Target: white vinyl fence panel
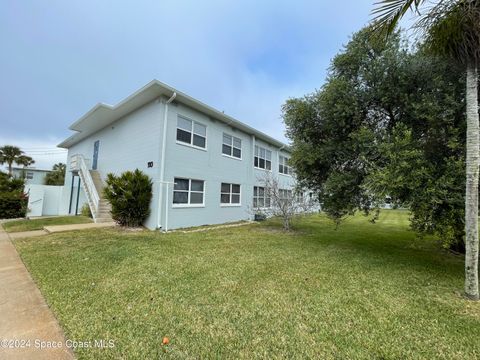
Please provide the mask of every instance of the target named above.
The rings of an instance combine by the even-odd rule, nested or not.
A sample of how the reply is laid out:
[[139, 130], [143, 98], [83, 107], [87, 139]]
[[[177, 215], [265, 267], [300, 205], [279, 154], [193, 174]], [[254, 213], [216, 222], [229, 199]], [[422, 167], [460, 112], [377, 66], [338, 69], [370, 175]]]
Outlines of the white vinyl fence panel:
[[50, 216], [59, 215], [60, 204], [62, 197], [63, 186], [38, 185], [36, 184], [27, 184], [25, 187], [25, 192], [27, 192], [29, 196], [27, 216], [29, 217], [42, 216]]

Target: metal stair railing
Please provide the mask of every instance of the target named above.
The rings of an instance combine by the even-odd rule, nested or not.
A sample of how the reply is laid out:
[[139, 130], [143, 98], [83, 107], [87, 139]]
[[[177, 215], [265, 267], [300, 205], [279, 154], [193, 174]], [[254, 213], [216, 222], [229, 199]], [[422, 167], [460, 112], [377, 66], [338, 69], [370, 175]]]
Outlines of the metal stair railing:
[[85, 160], [83, 156], [78, 154], [72, 156], [71, 161], [71, 169], [78, 171], [81, 181], [82, 186], [83, 186], [92, 215], [95, 221], [98, 213], [100, 198], [87, 165]]

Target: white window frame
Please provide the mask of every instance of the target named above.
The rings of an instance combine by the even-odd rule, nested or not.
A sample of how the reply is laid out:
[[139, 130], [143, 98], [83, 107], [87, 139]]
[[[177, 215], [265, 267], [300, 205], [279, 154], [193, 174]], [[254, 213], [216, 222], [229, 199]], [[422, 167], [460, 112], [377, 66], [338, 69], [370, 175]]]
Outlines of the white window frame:
[[[205, 151], [207, 151], [208, 143], [208, 138], [207, 134], [208, 130], [208, 126], [200, 122], [194, 120], [182, 115], [178, 115], [177, 120], [175, 136], [176, 143], [180, 145], [186, 146]], [[182, 141], [177, 139], [178, 130], [187, 131], [187, 130], [179, 128], [178, 122], [180, 118], [187, 121], [191, 122], [191, 127], [190, 131], [191, 137], [191, 141], [190, 143]], [[193, 144], [194, 139], [194, 135], [200, 136], [205, 138], [205, 147], [201, 147]], [[205, 127], [205, 136], [201, 135], [202, 134], [195, 133], [195, 124]]]
[[25, 175], [25, 179], [30, 180], [34, 178], [34, 172], [30, 171], [27, 171]]
[[[288, 165], [288, 161], [291, 159], [283, 155], [279, 155], [279, 159], [278, 170], [279, 174], [289, 176], [291, 176], [291, 172], [292, 173], [290, 165]], [[287, 173], [283, 172], [280, 171], [280, 167], [283, 167], [283, 169], [287, 169]]]
[[279, 199], [281, 200], [285, 200], [292, 199], [293, 197], [293, 190], [291, 189], [279, 189]]
[[[183, 177], [174, 177], [174, 183], [177, 179], [182, 180], [189, 180], [188, 190], [175, 190], [175, 186], [173, 186], [172, 203], [172, 208], [192, 208], [205, 207], [206, 187], [206, 181], [201, 179], [195, 179]], [[187, 193], [187, 203], [174, 203], [174, 192], [180, 192]], [[202, 199], [202, 203], [190, 203], [191, 199], [191, 193], [203, 193]], [[203, 192], [197, 191], [192, 191], [192, 181], [199, 181], [203, 182]]]
[[[259, 145], [255, 145], [254, 150], [254, 168], [271, 172], [273, 163], [272, 158], [272, 151], [264, 147]], [[264, 168], [260, 167], [260, 162], [261, 158], [265, 162], [265, 166]], [[261, 157], [261, 150], [265, 150], [265, 157]], [[267, 169], [267, 161], [271, 162], [270, 163], [270, 169]], [[257, 162], [258, 166], [255, 165], [255, 161], [256, 157], [258, 159]], [[267, 154], [270, 153], [270, 157], [269, 161], [267, 158]]]
[[[254, 209], [270, 209], [272, 206], [271, 197], [267, 196], [267, 190], [264, 188], [266, 187], [258, 186], [254, 186], [253, 194], [253, 198], [252, 205]], [[255, 199], [258, 205], [258, 199], [262, 198], [264, 206], [259, 207], [259, 206], [255, 206]], [[259, 196], [259, 193], [260, 189], [263, 189], [263, 196]], [[269, 206], [265, 206], [266, 200], [267, 198], [269, 201]], [[257, 195], [255, 195], [255, 189], [257, 189]]]
[[[241, 195], [242, 189], [241, 184], [222, 182], [220, 185], [220, 206], [225, 207], [240, 207], [242, 199]], [[222, 185], [225, 184], [229, 185], [230, 189], [228, 193], [226, 192], [222, 192]], [[227, 203], [222, 203], [222, 195], [226, 195], [228, 194], [229, 196], [229, 202]], [[239, 202], [237, 203], [232, 203], [232, 195], [239, 195]], [[238, 185], [240, 189], [239, 188], [240, 193], [233, 193], [233, 185]]]
[[[243, 155], [242, 146], [242, 139], [227, 133], [223, 133], [222, 136], [222, 147], [221, 152], [222, 150], [222, 156], [223, 156], [238, 160], [242, 160]], [[224, 153], [223, 150], [223, 145], [230, 146], [231, 148], [231, 154], [229, 155]], [[237, 157], [233, 155], [233, 150], [234, 148], [240, 150], [240, 157]], [[224, 141], [224, 136], [229, 136], [231, 139], [231, 144], [226, 144]], [[240, 148], [234, 146], [234, 141], [235, 139], [239, 141], [240, 141]]]

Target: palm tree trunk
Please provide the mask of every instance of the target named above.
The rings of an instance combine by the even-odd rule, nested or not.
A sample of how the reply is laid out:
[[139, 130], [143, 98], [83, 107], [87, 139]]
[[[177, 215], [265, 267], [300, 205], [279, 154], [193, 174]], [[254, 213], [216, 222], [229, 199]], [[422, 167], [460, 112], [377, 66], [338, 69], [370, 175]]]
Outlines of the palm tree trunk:
[[466, 234], [465, 243], [466, 248], [465, 263], [465, 294], [467, 298], [474, 300], [479, 300], [478, 269], [478, 253], [479, 249], [478, 226], [478, 193], [479, 171], [479, 124], [478, 101], [478, 76], [476, 64], [470, 63], [467, 67], [466, 110], [467, 115], [466, 160], [466, 190], [465, 213], [465, 230]]
[[13, 174], [12, 164], [13, 164], [12, 162], [8, 162], [8, 173], [11, 178]]

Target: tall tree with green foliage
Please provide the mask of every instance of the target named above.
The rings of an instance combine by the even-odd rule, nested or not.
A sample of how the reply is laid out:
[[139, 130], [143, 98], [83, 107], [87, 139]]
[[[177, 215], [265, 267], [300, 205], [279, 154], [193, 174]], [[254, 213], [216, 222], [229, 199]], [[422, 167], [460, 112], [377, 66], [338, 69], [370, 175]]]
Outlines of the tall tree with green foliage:
[[458, 251], [464, 250], [464, 199], [465, 178], [463, 168], [465, 161], [465, 85], [462, 66], [429, 55], [423, 47], [411, 52], [397, 31], [385, 41], [383, 37], [372, 36], [371, 28], [366, 28], [354, 35], [343, 51], [333, 58], [326, 83], [320, 90], [301, 98], [288, 100], [283, 107], [283, 116], [287, 129], [287, 135], [293, 143], [291, 162], [302, 185], [316, 190], [324, 211], [338, 223], [345, 217], [360, 209], [368, 213], [379, 208], [388, 196], [395, 206], [408, 207], [412, 213], [412, 228], [420, 234], [434, 234], [440, 238], [446, 247]]
[[12, 168], [14, 163], [18, 164], [16, 165], [28, 166], [34, 163], [34, 160], [30, 157], [25, 155], [25, 154], [19, 147], [8, 145], [0, 147], [0, 165], [7, 164], [8, 168], [8, 172], [9, 176], [12, 176]]
[[52, 171], [46, 174], [45, 179], [45, 185], [64, 185], [65, 180], [66, 166], [64, 163], [58, 163], [54, 165], [53, 164]]
[[377, 16], [375, 25], [380, 32], [386, 31], [387, 35], [392, 33], [400, 19], [411, 9], [419, 18], [416, 27], [422, 33], [425, 45], [431, 53], [451, 59], [464, 66], [466, 70], [466, 115], [467, 119], [466, 140], [466, 184], [465, 207], [465, 244], [466, 248], [465, 261], [465, 293], [468, 298], [475, 300], [479, 300], [478, 263], [479, 242], [478, 235], [478, 192], [480, 149], [479, 132], [478, 79], [478, 65], [480, 58], [480, 0], [459, 0], [455, 1], [437, 0], [434, 6], [427, 6], [427, 0], [380, 0], [374, 12]]

